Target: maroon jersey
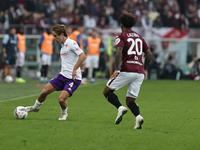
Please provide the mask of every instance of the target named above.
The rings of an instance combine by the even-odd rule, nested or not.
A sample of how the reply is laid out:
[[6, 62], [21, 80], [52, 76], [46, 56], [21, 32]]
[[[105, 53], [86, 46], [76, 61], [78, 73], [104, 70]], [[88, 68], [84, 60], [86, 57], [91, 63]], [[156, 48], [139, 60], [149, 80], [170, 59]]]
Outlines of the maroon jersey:
[[149, 49], [149, 48], [144, 39], [137, 33], [130, 29], [121, 33], [117, 36], [115, 40], [116, 48], [120, 46], [123, 47], [122, 56], [122, 63], [120, 71], [123, 72], [133, 72], [146, 74], [143, 66], [142, 57], [143, 52], [144, 52]]

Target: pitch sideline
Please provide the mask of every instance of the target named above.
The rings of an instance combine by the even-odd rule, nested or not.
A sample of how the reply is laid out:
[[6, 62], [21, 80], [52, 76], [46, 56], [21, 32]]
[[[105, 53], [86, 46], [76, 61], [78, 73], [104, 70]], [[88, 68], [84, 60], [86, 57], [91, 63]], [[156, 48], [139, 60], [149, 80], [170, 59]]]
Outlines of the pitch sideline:
[[[17, 100], [31, 97], [39, 95], [41, 93], [35, 93], [37, 94], [33, 94], [25, 96], [17, 97], [18, 98], [6, 99], [0, 100], [0, 104], [2, 102], [13, 101]], [[103, 83], [96, 83], [98, 84], [93, 84], [81, 86], [78, 88], [88, 87], [101, 84]]]

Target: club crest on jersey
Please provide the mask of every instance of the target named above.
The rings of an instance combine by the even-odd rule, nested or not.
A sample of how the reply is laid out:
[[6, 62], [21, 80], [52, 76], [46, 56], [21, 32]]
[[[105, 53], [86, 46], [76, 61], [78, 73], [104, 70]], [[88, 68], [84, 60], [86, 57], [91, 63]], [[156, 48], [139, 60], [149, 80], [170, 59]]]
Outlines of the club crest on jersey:
[[120, 38], [116, 38], [115, 41], [116, 46], [118, 43], [119, 45], [120, 39]]
[[138, 57], [136, 56], [133, 58], [136, 60], [138, 60]]

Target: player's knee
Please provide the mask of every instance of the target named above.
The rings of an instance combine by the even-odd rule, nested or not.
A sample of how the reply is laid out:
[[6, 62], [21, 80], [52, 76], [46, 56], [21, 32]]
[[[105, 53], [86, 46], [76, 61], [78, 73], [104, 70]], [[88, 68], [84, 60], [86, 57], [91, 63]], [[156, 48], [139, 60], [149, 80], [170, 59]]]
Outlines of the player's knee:
[[110, 95], [110, 93], [114, 92], [112, 91], [103, 91], [103, 93], [106, 99], [109, 95]]
[[127, 97], [126, 98], [126, 103], [128, 107], [131, 102], [135, 102], [135, 98]]
[[59, 97], [58, 99], [59, 103], [64, 103], [66, 99], [62, 97]]

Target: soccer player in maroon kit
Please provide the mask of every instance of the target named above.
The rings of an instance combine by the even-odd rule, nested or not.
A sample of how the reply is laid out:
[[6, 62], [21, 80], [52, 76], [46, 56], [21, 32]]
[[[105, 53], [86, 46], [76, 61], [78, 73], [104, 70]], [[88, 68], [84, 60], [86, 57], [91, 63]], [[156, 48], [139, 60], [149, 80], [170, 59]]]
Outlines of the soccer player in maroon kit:
[[[141, 125], [144, 123], [144, 118], [140, 114], [139, 108], [135, 101], [138, 96], [141, 84], [146, 76], [147, 69], [149, 64], [151, 60], [151, 54], [150, 50], [145, 41], [138, 33], [137, 33], [130, 29], [135, 25], [136, 21], [132, 14], [125, 11], [119, 18], [121, 28], [122, 32], [116, 37], [115, 42], [116, 46], [115, 65], [116, 69], [108, 82], [103, 92], [104, 95], [109, 102], [115, 106], [118, 110], [118, 114], [114, 124], [119, 124], [122, 120], [123, 115], [127, 113], [127, 108], [120, 103], [116, 94], [114, 94], [114, 91], [128, 84], [128, 90], [126, 96], [126, 103], [129, 108], [132, 112], [136, 118], [136, 123], [134, 129], [141, 129]], [[143, 51], [146, 55], [144, 64], [143, 66], [142, 57]], [[119, 71], [120, 65], [121, 62], [121, 68]]]

